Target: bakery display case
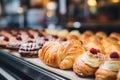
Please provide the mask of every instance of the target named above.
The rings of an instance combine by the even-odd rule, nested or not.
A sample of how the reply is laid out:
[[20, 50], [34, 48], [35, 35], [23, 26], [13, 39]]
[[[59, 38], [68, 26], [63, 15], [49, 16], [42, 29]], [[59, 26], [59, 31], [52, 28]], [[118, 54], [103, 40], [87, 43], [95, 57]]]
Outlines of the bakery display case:
[[4, 0], [0, 0], [0, 80], [119, 80], [120, 78], [120, 30], [120, 0], [8, 0], [10, 1]]
[[5, 52], [4, 50], [0, 52], [1, 54], [0, 53], [1, 59], [0, 57], [0, 62], [3, 66], [5, 68], [9, 69], [12, 73], [13, 74], [14, 74], [18, 77], [15, 77], [15, 79], [20, 80], [26, 79], [33, 80], [33, 79], [36, 80], [47, 80], [45, 79], [53, 80], [57, 80], [55, 79], [62, 80], [70, 79], [68, 78], [53, 72], [49, 71], [49, 70], [42, 67], [36, 65], [25, 60], [21, 58], [20, 59], [20, 55], [19, 58], [17, 53], [15, 53], [11, 54], [10, 52], [6, 51]]

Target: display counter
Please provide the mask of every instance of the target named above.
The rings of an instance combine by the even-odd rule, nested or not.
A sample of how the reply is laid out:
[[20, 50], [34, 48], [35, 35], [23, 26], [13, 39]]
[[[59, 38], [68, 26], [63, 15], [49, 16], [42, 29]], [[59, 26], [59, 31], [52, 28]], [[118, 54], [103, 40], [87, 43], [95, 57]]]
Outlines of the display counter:
[[94, 78], [81, 78], [75, 74], [72, 70], [61, 70], [57, 68], [53, 68], [46, 65], [39, 59], [37, 58], [21, 58], [19, 54], [15, 52], [11, 52], [3, 50], [1, 50], [0, 53], [0, 63], [2, 63], [2, 65], [8, 69], [14, 74], [19, 77], [21, 78], [18, 80], [22, 79], [26, 79], [33, 80], [31, 79], [38, 80], [49, 80], [47, 79], [52, 80], [94, 80]]

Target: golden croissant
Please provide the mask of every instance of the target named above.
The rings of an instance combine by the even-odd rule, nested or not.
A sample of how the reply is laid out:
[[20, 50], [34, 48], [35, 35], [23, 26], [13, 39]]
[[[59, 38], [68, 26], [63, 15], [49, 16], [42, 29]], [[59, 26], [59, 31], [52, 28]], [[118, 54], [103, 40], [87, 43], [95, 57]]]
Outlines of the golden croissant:
[[48, 41], [50, 42], [45, 43], [41, 50], [39, 50], [38, 55], [41, 60], [46, 64], [53, 67], [59, 67], [61, 69], [68, 69], [72, 68], [74, 62], [77, 56], [84, 52], [85, 51], [80, 42], [81, 41], [76, 40], [72, 40], [71, 38], [71, 40], [60, 42]]

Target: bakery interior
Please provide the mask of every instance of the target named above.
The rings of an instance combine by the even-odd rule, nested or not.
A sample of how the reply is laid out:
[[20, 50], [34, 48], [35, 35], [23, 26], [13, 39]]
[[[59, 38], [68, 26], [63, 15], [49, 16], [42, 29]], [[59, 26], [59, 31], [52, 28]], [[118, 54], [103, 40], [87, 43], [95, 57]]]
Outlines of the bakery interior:
[[0, 0], [0, 80], [120, 80], [120, 0]]

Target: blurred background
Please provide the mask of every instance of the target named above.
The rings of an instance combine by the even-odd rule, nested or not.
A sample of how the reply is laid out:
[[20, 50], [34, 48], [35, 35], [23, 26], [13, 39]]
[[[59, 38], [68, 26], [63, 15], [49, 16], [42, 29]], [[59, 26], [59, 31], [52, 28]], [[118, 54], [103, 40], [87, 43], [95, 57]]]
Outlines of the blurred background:
[[56, 29], [54, 28], [61, 29], [65, 28], [69, 29], [73, 29], [73, 28], [77, 29], [91, 27], [89, 28], [94, 28], [98, 27], [101, 29], [107, 27], [106, 29], [108, 29], [108, 27], [111, 27], [110, 29], [113, 30], [115, 29], [119, 31], [120, 23], [120, 0], [0, 0], [0, 27], [8, 27], [13, 28], [17, 27], [22, 28], [31, 28], [36, 29], [47, 28]]

